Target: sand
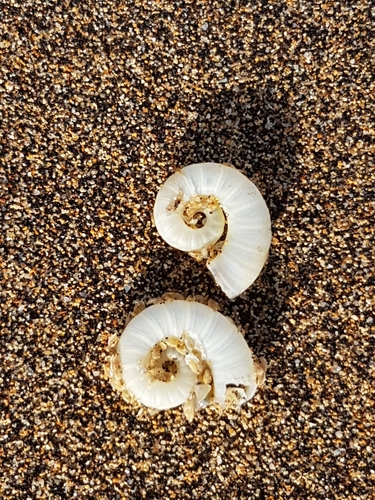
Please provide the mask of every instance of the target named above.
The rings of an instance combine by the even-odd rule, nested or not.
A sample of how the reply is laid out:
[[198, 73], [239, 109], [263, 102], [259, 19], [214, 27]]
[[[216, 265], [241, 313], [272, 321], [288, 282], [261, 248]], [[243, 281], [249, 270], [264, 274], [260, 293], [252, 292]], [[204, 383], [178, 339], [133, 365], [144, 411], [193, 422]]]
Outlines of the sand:
[[[225, 499], [372, 499], [375, 476], [374, 429], [374, 139], [374, 11], [367, 1], [342, 2], [190, 1], [8, 1], [0, 6], [0, 166], [1, 170], [0, 293], [0, 494], [2, 499]], [[206, 295], [219, 303], [222, 312], [245, 330], [248, 346], [270, 363], [265, 384], [239, 413], [204, 410], [189, 424], [180, 408], [151, 415], [128, 406], [111, 387], [103, 373], [108, 338], [123, 331], [125, 319], [137, 300], [148, 300], [169, 292]], [[268, 263], [254, 286], [232, 302], [218, 289], [204, 264], [168, 246], [157, 233], [151, 217], [157, 189], [176, 168], [202, 161], [230, 162], [254, 180], [271, 210], [273, 237]]]

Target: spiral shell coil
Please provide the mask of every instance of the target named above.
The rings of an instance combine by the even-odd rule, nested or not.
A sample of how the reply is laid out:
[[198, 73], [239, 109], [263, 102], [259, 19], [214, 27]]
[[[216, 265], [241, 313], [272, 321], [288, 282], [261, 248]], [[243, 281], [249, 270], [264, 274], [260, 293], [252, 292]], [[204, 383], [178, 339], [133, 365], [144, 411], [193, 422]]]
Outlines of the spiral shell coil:
[[187, 166], [170, 176], [160, 189], [157, 195], [154, 208], [154, 220], [159, 233], [165, 241], [173, 247], [189, 253], [198, 260], [207, 259], [207, 266], [217, 283], [230, 299], [239, 295], [253, 283], [262, 269], [267, 257], [271, 240], [271, 223], [268, 208], [259, 190], [246, 176], [232, 166], [214, 163], [201, 163]]
[[[115, 355], [109, 369], [109, 374], [117, 378], [117, 389], [121, 390], [126, 401], [140, 403], [151, 408], [162, 410], [185, 404], [185, 410], [189, 415], [210, 404], [217, 404], [222, 407], [234, 404], [239, 407], [254, 395], [262, 368], [254, 359], [243, 337], [233, 322], [220, 313], [201, 303], [183, 300], [174, 300], [169, 302], [149, 306], [132, 319], [126, 327], [118, 342]], [[113, 369], [116, 360], [120, 362], [121, 376]], [[119, 386], [120, 377], [123, 385]]]

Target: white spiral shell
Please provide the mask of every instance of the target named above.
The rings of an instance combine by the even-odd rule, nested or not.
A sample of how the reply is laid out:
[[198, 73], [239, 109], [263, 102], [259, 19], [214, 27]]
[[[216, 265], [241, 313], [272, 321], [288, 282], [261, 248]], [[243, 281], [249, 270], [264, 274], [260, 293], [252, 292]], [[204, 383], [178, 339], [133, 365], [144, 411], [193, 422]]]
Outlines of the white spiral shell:
[[[225, 407], [235, 392], [237, 406], [251, 398], [256, 390], [259, 371], [259, 364], [253, 361], [252, 354], [243, 337], [234, 324], [225, 316], [205, 305], [195, 302], [180, 300], [149, 306], [130, 321], [121, 336], [117, 346], [117, 351], [121, 367], [122, 381], [127, 392], [132, 398], [148, 407], [162, 410], [172, 408], [192, 400], [195, 406], [192, 412], [213, 402]], [[168, 382], [155, 379], [150, 372], [150, 358], [156, 347], [161, 345], [163, 360], [168, 358], [175, 364], [176, 372]]]
[[[158, 232], [167, 243], [180, 250], [199, 254], [204, 258], [208, 258], [207, 265], [217, 283], [229, 298], [234, 298], [243, 292], [255, 281], [266, 261], [271, 241], [271, 222], [268, 208], [260, 192], [252, 182], [234, 167], [215, 163], [199, 163], [185, 167], [168, 178], [157, 194], [154, 209], [154, 219]], [[201, 228], [187, 223], [185, 213], [187, 206], [191, 212], [204, 213], [205, 219]], [[225, 217], [227, 222], [227, 233], [223, 245], [210, 253], [210, 248], [218, 242], [224, 233], [225, 225]]]

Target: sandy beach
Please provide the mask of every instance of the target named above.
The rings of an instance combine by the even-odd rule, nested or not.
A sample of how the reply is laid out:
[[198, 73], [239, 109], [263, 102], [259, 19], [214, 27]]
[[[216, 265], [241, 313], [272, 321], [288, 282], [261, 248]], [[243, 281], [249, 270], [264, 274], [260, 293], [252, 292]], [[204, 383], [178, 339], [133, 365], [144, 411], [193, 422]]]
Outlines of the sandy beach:
[[[210, 499], [223, 500], [369, 500], [374, 498], [375, 468], [374, 230], [375, 200], [374, 145], [375, 126], [374, 41], [375, 12], [369, 1], [202, 1], [112, 0], [100, 1], [9, 0], [0, 2], [0, 494], [3, 500], [61, 499], [126, 500]], [[265, 385], [238, 411], [202, 410], [190, 424], [180, 408], [153, 414], [128, 406], [106, 381], [103, 370], [109, 336], [120, 333], [136, 302], [156, 298], [167, 292], [208, 296], [218, 303], [222, 312], [245, 330], [247, 344], [269, 363]], [[227, 299], [203, 264], [167, 245], [157, 233], [151, 214], [159, 187], [177, 169], [198, 161], [232, 163], [256, 184], [270, 208], [273, 234], [268, 262], [256, 282], [236, 300]]]

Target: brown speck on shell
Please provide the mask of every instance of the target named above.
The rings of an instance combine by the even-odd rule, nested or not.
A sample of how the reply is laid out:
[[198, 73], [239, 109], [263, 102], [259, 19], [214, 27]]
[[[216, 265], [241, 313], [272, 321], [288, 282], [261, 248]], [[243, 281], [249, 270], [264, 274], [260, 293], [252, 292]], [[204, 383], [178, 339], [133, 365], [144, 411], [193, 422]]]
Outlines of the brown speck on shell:
[[[0, 32], [0, 464], [0, 496], [3, 500], [44, 499], [272, 499], [360, 500], [372, 498], [375, 477], [373, 437], [375, 425], [374, 372], [374, 146], [373, 9], [368, 1], [200, 1], [113, 0], [99, 1], [1, 1]], [[109, 385], [102, 372], [109, 336], [120, 335], [136, 301], [147, 301], [171, 290], [177, 293], [210, 297], [220, 305], [222, 313], [243, 327], [248, 344], [269, 362], [266, 383], [249, 403], [222, 416], [208, 407], [188, 423], [181, 409], [151, 414], [126, 403]], [[151, 215], [157, 190], [175, 169], [202, 160], [229, 163], [241, 170], [258, 185], [271, 211], [273, 238], [267, 266], [252, 287], [234, 301], [227, 301], [202, 264], [167, 246], [156, 232]]]

